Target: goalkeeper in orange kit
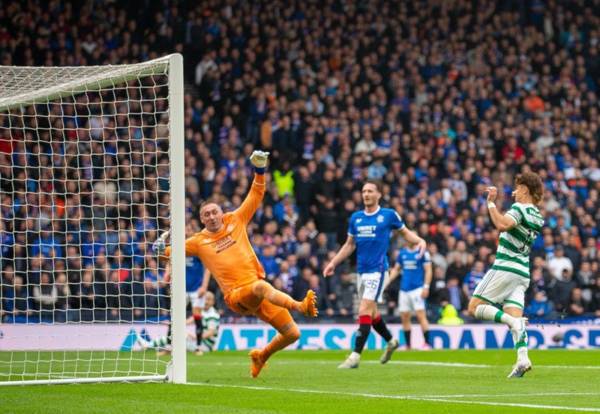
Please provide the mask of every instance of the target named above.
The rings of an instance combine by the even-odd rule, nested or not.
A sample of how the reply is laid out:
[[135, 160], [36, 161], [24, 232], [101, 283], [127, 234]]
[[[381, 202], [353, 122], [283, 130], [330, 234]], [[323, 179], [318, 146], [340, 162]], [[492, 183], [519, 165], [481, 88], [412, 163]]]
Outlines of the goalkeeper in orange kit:
[[[224, 214], [220, 206], [209, 200], [200, 205], [200, 219], [205, 228], [185, 241], [186, 256], [197, 256], [214, 277], [223, 293], [225, 301], [229, 308], [242, 315], [253, 315], [274, 327], [279, 333], [261, 350], [255, 349], [250, 352], [252, 377], [257, 377], [270, 356], [298, 340], [300, 336], [300, 332], [289, 311], [294, 310], [310, 317], [317, 317], [316, 298], [314, 291], [308, 290], [303, 302], [295, 301], [288, 295], [272, 287], [265, 279], [265, 273], [250, 243], [246, 228], [265, 195], [265, 173], [269, 152], [254, 151], [249, 159], [255, 168], [255, 175], [250, 191], [239, 208], [233, 212]], [[165, 246], [169, 232], [165, 232], [154, 242], [152, 250], [169, 258], [172, 249]]]

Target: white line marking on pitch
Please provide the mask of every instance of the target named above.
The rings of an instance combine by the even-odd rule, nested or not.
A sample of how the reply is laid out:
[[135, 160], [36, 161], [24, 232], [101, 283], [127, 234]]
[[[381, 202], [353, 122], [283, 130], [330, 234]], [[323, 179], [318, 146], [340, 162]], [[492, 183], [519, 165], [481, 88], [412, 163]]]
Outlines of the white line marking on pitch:
[[[466, 363], [445, 362], [431, 361], [414, 361], [392, 360], [386, 364], [398, 365], [429, 366], [459, 368], [469, 368], [486, 369], [498, 367], [502, 367], [505, 365], [476, 364]], [[600, 365], [538, 365], [534, 364], [534, 369], [575, 369], [600, 370]], [[322, 360], [299, 361], [285, 360], [275, 360], [272, 364], [281, 365], [314, 364], [323, 365], [336, 365], [336, 361]], [[249, 363], [236, 361], [228, 362], [204, 360], [202, 361], [191, 361], [187, 364], [196, 365], [206, 365], [231, 366], [245, 366]], [[363, 364], [380, 364], [380, 361], [369, 360], [360, 362]]]
[[499, 394], [461, 394], [439, 395], [412, 395], [409, 397], [422, 398], [436, 398], [434, 399], [443, 398], [481, 398], [504, 397], [526, 397], [549, 396], [600, 396], [600, 393], [594, 392], [536, 392], [532, 393], [521, 393]]
[[473, 401], [467, 400], [438, 399], [423, 399], [424, 401], [439, 402], [445, 402], [453, 404], [470, 404], [492, 406], [521, 407], [519, 408], [537, 408], [551, 410], [560, 410], [562, 411], [567, 410], [571, 411], [594, 412], [600, 412], [600, 408], [588, 407], [574, 407], [566, 406], [546, 405], [538, 404], [516, 403], [492, 402]]
[[[503, 365], [478, 364], [445, 362], [427, 361], [389, 361], [388, 364], [407, 365], [413, 365], [449, 367], [470, 368], [488, 368], [499, 367]], [[535, 368], [558, 369], [591, 369], [595, 370], [600, 369], [600, 365], [542, 365], [544, 364], [537, 365], [533, 364]], [[364, 361], [365, 363], [372, 364], [379, 364], [379, 361]]]
[[[192, 386], [202, 386], [220, 388], [232, 388], [245, 389], [259, 391], [267, 391], [290, 392], [309, 394], [336, 395], [354, 397], [376, 398], [383, 399], [407, 400], [450, 403], [455, 404], [472, 404], [492, 406], [503, 406], [529, 408], [537, 408], [553, 410], [566, 410], [590, 412], [600, 412], [600, 408], [590, 407], [577, 407], [550, 405], [519, 403], [490, 402], [450, 399], [446, 396], [427, 396], [405, 395], [395, 395], [364, 393], [357, 393], [334, 391], [329, 391], [305, 389], [281, 388], [257, 386], [218, 384], [191, 382], [186, 384]], [[563, 393], [566, 395], [575, 395], [578, 393]], [[588, 395], [600, 395], [596, 393], [589, 393]], [[555, 395], [551, 393], [545, 393], [545, 395]], [[536, 395], [534, 394], [527, 394], [530, 396]], [[471, 398], [477, 395], [470, 395]], [[497, 397], [499, 395], [489, 395]], [[556, 393], [562, 395], [564, 394]]]

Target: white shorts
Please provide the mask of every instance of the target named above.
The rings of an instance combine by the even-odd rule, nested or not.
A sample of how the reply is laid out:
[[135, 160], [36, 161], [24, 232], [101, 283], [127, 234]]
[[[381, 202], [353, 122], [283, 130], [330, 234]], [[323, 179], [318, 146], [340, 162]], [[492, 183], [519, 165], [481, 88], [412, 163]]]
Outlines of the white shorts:
[[401, 313], [406, 312], [412, 312], [425, 309], [425, 300], [421, 296], [423, 289], [422, 287], [408, 291], [399, 291], [399, 310]]
[[186, 292], [187, 300], [186, 304], [187, 303], [191, 303], [192, 307], [195, 308], [203, 308], [204, 306], [205, 300], [204, 296], [200, 297], [198, 297], [198, 291], [193, 291], [191, 292]]
[[529, 285], [529, 278], [524, 277], [513, 273], [500, 270], [490, 269], [481, 281], [476, 287], [473, 293], [473, 297], [480, 299], [492, 304], [496, 304], [505, 307], [516, 307], [524, 310], [524, 304], [525, 292]]
[[358, 290], [360, 299], [372, 300], [382, 304], [383, 300], [383, 289], [390, 273], [386, 272], [363, 273], [358, 275]]

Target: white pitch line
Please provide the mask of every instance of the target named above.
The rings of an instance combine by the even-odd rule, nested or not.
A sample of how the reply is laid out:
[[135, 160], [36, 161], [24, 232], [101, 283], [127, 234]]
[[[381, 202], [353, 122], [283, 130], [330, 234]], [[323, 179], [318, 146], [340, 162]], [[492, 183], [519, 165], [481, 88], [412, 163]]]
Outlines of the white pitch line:
[[[389, 361], [388, 364], [407, 365], [435, 366], [444, 367], [473, 368], [487, 368], [500, 367], [503, 365], [476, 364], [428, 361], [401, 361]], [[600, 369], [600, 365], [544, 365], [542, 364], [538, 365], [534, 364], [535, 369], [541, 368], [552, 369], [589, 369], [596, 370]], [[364, 363], [373, 364], [379, 364], [379, 361], [364, 361]]]
[[[499, 394], [428, 394], [412, 394], [414, 395], [409, 394], [400, 396], [391, 396], [387, 395], [381, 397], [390, 398], [426, 398], [430, 399], [451, 398], [481, 398], [504, 397], [532, 397], [555, 396], [600, 396], [600, 393], [596, 392], [536, 392], [532, 393], [521, 393]], [[215, 387], [237, 387], [261, 390], [277, 390], [282, 391], [286, 389], [257, 386], [228, 385], [226, 384], [216, 384]], [[330, 393], [346, 395], [355, 395], [357, 394], [343, 392], [331, 391], [313, 391], [319, 393]], [[209, 383], [199, 382], [201, 383], [187, 383], [187, 385], [204, 385], [209, 386], [214, 385]], [[302, 390], [302, 392], [314, 392], [311, 390]]]
[[[472, 368], [479, 369], [500, 368], [506, 365], [477, 364], [433, 361], [415, 361], [393, 360], [386, 363], [393, 365], [424, 366], [449, 367], [454, 368]], [[300, 360], [296, 361], [290, 360], [275, 360], [273, 363], [277, 365], [299, 365], [303, 364], [312, 365], [336, 365], [336, 361], [324, 360]], [[540, 365], [534, 364], [534, 369], [573, 369], [600, 370], [600, 365]], [[206, 365], [229, 366], [244, 366], [249, 364], [246, 362], [221, 362], [223, 361], [214, 362], [207, 360], [202, 361], [191, 361], [187, 364], [194, 365]], [[380, 364], [380, 361], [369, 360], [360, 362], [363, 364]]]
[[[259, 391], [266, 391], [289, 392], [308, 394], [335, 395], [354, 397], [359, 397], [383, 399], [404, 400], [438, 402], [457, 404], [471, 404], [491, 406], [503, 406], [527, 408], [538, 408], [552, 410], [566, 410], [590, 412], [600, 412], [600, 407], [577, 407], [539, 404], [516, 403], [490, 402], [452, 399], [442, 396], [438, 397], [432, 396], [398, 395], [363, 393], [358, 393], [304, 389], [282, 388], [259, 386], [251, 386], [203, 383], [193, 382], [185, 385], [196, 386], [202, 386], [220, 388], [230, 388], [245, 389]], [[578, 393], [565, 393], [564, 394], [574, 395]], [[544, 393], [548, 396], [552, 393]], [[472, 395], [469, 397], [474, 397], [477, 395]], [[529, 394], [530, 397], [535, 394]], [[591, 394], [595, 396], [600, 394]]]
[[482, 398], [505, 397], [533, 397], [556, 396], [599, 396], [600, 398], [600, 393], [596, 392], [536, 392], [532, 393], [521, 393], [499, 394], [461, 394], [439, 395], [413, 395], [409, 397], [422, 398], [430, 398], [434, 399], [445, 398]]
[[578, 407], [564, 406], [548, 405], [538, 404], [516, 403], [492, 402], [488, 402], [464, 400], [440, 399], [423, 399], [424, 401], [439, 402], [444, 402], [454, 404], [469, 404], [491, 406], [498, 406], [513, 407], [542, 409], [551, 410], [570, 411], [593, 412], [600, 412], [600, 408], [590, 407]]

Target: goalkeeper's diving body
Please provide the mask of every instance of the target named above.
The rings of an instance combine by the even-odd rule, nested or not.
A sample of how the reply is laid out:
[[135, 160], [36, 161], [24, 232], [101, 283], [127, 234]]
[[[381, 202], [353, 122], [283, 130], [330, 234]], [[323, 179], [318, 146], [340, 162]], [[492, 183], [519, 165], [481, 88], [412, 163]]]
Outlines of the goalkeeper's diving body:
[[543, 199], [543, 184], [541, 179], [536, 173], [526, 172], [515, 177], [515, 189], [512, 194], [516, 201], [505, 214], [501, 214], [495, 204], [498, 191], [496, 187], [487, 187], [487, 200], [491, 221], [500, 232], [499, 243], [494, 263], [476, 288], [468, 306], [469, 313], [478, 319], [504, 323], [510, 328], [517, 351], [517, 361], [508, 377], [521, 377], [532, 368], [527, 352], [527, 343], [526, 320], [523, 315], [525, 292], [530, 284], [529, 252], [534, 241], [538, 236], [544, 223], [544, 219], [536, 205]]
[[[205, 228], [185, 241], [186, 256], [198, 256], [217, 282], [230, 309], [242, 315], [253, 315], [274, 327], [279, 333], [261, 350], [255, 349], [250, 352], [252, 377], [257, 377], [270, 356], [298, 340], [300, 336], [300, 332], [289, 311], [297, 311], [309, 317], [317, 317], [315, 293], [309, 289], [303, 301], [295, 301], [288, 295], [276, 289], [265, 280], [265, 273], [250, 243], [247, 232], [247, 226], [261, 203], [265, 193], [265, 171], [268, 160], [268, 152], [254, 151], [249, 159], [255, 168], [255, 174], [249, 193], [239, 208], [232, 212], [224, 214], [220, 206], [210, 200], [203, 202], [200, 208], [200, 220]], [[164, 244], [169, 233], [167, 231], [154, 242], [153, 250], [169, 258], [172, 249]]]

